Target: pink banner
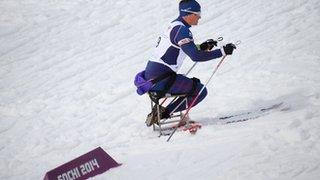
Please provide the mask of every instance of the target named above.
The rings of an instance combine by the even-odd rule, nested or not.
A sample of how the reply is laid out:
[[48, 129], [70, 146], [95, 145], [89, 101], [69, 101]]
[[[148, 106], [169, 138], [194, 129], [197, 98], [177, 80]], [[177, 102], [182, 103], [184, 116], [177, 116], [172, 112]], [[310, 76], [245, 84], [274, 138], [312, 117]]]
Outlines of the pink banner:
[[97, 148], [75, 159], [56, 168], [46, 173], [44, 180], [80, 180], [87, 179], [89, 178], [97, 175], [103, 173], [111, 168], [116, 167], [122, 165], [120, 164], [119, 164], [111, 157], [100, 147]]

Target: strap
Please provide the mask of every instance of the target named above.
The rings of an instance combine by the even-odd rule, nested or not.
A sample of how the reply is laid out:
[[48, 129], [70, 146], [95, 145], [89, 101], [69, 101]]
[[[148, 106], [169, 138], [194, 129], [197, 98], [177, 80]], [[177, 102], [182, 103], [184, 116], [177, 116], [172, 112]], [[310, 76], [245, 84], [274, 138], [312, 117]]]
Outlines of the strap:
[[164, 97], [165, 95], [169, 90], [175, 81], [176, 79], [176, 73], [174, 73], [174, 74], [170, 76], [168, 81], [165, 86], [163, 90], [158, 93], [159, 97]]
[[167, 93], [174, 83], [176, 79], [176, 73], [174, 72], [171, 72], [163, 74], [152, 80], [152, 83], [155, 84], [158, 82], [167, 78], [169, 78], [167, 83], [165, 85], [164, 89], [160, 90], [162, 91], [157, 91], [156, 94], [152, 93], [152, 94], [149, 93], [151, 99], [156, 103], [157, 103], [160, 98], [164, 97], [166, 93]]
[[167, 73], [161, 74], [161, 75], [151, 80], [152, 83], [155, 84], [158, 82], [159, 82], [164, 79], [170, 76], [174, 76], [177, 74], [174, 72], [169, 72]]

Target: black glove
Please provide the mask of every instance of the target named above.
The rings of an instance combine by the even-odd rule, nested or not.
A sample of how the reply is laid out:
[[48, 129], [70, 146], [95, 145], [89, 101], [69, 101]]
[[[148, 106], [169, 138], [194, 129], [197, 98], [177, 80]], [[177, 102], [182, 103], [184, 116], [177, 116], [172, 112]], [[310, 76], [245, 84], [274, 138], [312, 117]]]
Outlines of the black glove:
[[217, 46], [217, 41], [216, 41], [212, 39], [209, 39], [204, 42], [200, 44], [200, 50], [207, 51], [211, 50], [214, 46]]
[[236, 46], [234, 44], [230, 43], [228, 44], [227, 44], [224, 46], [223, 47], [224, 51], [226, 55], [232, 55], [234, 49], [236, 49]]

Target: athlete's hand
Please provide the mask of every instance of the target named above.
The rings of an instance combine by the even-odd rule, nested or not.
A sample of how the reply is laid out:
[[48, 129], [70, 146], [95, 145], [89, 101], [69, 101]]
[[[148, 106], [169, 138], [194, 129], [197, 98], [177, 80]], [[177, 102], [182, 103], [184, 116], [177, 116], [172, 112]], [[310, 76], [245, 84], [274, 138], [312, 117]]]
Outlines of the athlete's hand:
[[223, 45], [223, 49], [226, 55], [232, 55], [234, 49], [236, 49], [236, 46], [234, 44], [230, 43], [226, 44], [224, 47]]
[[216, 41], [212, 39], [209, 39], [204, 42], [200, 44], [200, 50], [207, 51], [211, 50], [214, 46], [217, 46], [217, 41]]

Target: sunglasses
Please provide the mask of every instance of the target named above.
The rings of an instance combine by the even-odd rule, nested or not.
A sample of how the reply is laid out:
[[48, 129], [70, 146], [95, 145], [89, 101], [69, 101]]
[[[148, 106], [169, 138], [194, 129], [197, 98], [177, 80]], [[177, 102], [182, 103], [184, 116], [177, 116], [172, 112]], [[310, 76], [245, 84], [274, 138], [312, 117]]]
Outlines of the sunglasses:
[[183, 9], [180, 11], [184, 12], [191, 13], [196, 15], [200, 17], [201, 17], [201, 12], [200, 11], [198, 12], [187, 10]]

